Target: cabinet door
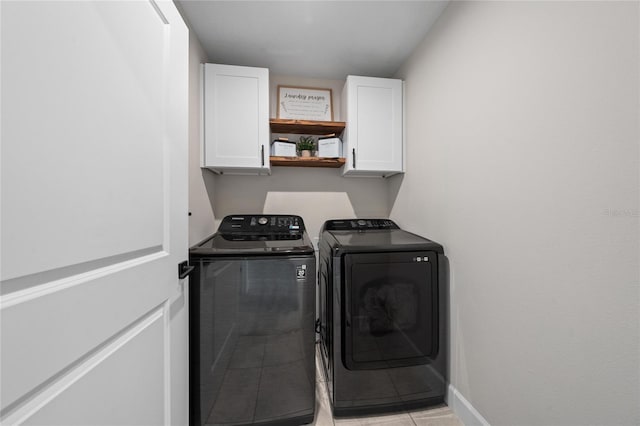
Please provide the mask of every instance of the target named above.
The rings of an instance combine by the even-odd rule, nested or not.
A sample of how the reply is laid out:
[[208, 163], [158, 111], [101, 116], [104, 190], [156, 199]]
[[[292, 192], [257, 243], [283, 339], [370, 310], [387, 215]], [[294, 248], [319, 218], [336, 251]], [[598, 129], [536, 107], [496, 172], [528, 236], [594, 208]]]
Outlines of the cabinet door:
[[269, 112], [268, 69], [214, 64], [205, 64], [203, 87], [204, 92], [203, 107], [204, 120], [202, 166], [219, 172], [243, 174], [260, 174], [269, 172]]
[[344, 175], [360, 175], [383, 176], [403, 172], [403, 115], [402, 80], [352, 76], [348, 76], [343, 95], [343, 111], [346, 111], [346, 123], [345, 138], [347, 164], [344, 169]]

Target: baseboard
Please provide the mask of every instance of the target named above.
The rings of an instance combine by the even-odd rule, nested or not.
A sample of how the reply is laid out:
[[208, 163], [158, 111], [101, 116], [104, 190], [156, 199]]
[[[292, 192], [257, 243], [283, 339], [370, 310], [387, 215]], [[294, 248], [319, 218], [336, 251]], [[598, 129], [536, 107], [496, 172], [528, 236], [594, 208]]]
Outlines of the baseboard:
[[453, 385], [450, 384], [448, 388], [447, 399], [447, 403], [448, 405], [465, 426], [490, 426], [490, 424]]

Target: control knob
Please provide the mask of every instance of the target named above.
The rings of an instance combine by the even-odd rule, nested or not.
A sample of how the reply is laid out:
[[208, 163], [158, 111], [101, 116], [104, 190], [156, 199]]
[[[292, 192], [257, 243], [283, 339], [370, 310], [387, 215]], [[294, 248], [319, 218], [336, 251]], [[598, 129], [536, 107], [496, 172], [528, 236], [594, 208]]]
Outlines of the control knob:
[[268, 223], [268, 219], [265, 217], [261, 217], [258, 219], [258, 223], [261, 225], [266, 225]]

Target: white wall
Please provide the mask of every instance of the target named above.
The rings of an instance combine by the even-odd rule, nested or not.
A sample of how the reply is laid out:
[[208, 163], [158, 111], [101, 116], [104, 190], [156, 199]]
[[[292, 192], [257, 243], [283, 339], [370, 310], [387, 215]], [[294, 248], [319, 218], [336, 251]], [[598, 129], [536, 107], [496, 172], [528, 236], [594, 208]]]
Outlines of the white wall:
[[443, 243], [451, 264], [452, 324], [451, 384], [493, 425], [529, 425], [640, 424], [639, 235], [639, 2], [452, 2], [397, 76], [406, 78], [408, 142], [408, 173], [403, 177], [394, 177], [390, 183], [391, 217], [404, 227]]
[[[389, 212], [388, 191], [388, 183], [380, 178], [342, 178], [341, 169], [284, 167], [272, 167], [272, 176], [241, 176], [225, 175], [215, 176], [215, 197], [212, 197], [213, 212], [217, 221], [230, 214], [264, 213], [277, 214], [298, 214], [304, 219], [308, 232], [312, 238], [317, 237], [321, 226], [327, 219], [351, 217], [388, 217]], [[277, 85], [287, 85], [309, 87], [331, 88], [335, 121], [341, 120], [340, 100], [344, 80], [329, 80], [270, 75], [271, 117], [276, 117]], [[293, 141], [301, 135], [288, 135]], [[204, 176], [214, 174], [205, 170]]]
[[[333, 218], [356, 217], [389, 217], [388, 182], [378, 178], [342, 178], [340, 169], [272, 167], [272, 176], [246, 176], [216, 175], [211, 171], [200, 168], [200, 64], [207, 61], [199, 41], [192, 34], [190, 38], [190, 173], [189, 207], [190, 211], [189, 245], [195, 244], [214, 232], [223, 216], [234, 214], [266, 213], [275, 214], [296, 214], [303, 217], [311, 238], [316, 238], [324, 221]], [[340, 98], [344, 81], [270, 75], [270, 117], [276, 117], [277, 85], [331, 88], [335, 121], [341, 120]], [[283, 135], [295, 140], [301, 135]]]
[[190, 45], [189, 58], [189, 182], [189, 245], [191, 246], [202, 240], [215, 231], [215, 219], [211, 202], [214, 196], [215, 176], [208, 171], [200, 169], [201, 108], [201, 68], [200, 64], [207, 62], [205, 53], [199, 41], [191, 30], [189, 40]]
[[299, 215], [304, 219], [308, 232], [312, 238], [316, 238], [324, 221], [329, 219], [359, 217], [388, 217], [387, 187], [383, 179], [363, 178], [343, 178], [340, 173], [340, 169], [273, 167], [271, 176], [237, 176], [223, 175], [216, 178], [216, 196], [214, 202], [214, 209], [217, 219], [232, 214], [252, 213], [291, 214]]

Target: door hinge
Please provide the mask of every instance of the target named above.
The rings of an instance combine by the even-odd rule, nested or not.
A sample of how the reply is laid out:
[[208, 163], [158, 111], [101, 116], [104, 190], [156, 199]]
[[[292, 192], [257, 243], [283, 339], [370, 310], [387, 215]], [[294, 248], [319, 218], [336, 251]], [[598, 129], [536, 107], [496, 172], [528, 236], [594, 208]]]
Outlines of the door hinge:
[[184, 261], [178, 264], [178, 273], [179, 279], [183, 279], [187, 277], [192, 273], [195, 268], [194, 266], [189, 265], [188, 261]]

